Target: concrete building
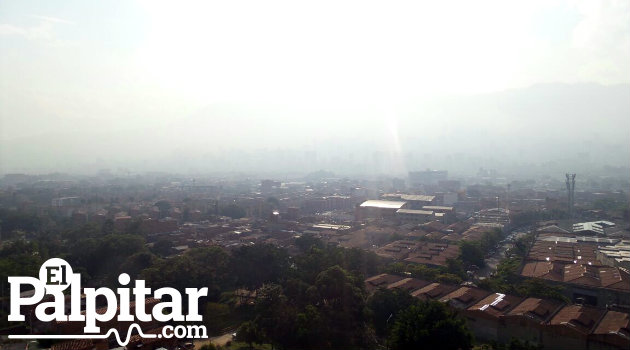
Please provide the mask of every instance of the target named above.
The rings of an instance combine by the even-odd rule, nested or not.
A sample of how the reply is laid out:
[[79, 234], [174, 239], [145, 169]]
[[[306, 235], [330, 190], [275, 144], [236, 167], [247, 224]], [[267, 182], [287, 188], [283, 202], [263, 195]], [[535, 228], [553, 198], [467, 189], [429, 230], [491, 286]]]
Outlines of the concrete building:
[[425, 223], [430, 221], [434, 219], [434, 212], [430, 210], [403, 209], [396, 210], [396, 217], [401, 224], [416, 224], [414, 225]]
[[598, 260], [607, 265], [621, 267], [628, 269], [630, 269], [630, 241], [621, 241], [615, 245], [599, 246], [596, 255]]
[[402, 201], [407, 202], [407, 209], [421, 209], [425, 206], [430, 205], [436, 205], [436, 196], [430, 195], [425, 195], [405, 194], [397, 193], [391, 194], [385, 194], [380, 197], [384, 200], [398, 201]]
[[475, 213], [474, 217], [476, 223], [485, 224], [493, 224], [500, 225], [502, 228], [510, 223], [509, 211], [505, 209], [501, 208], [490, 208], [481, 210]]
[[574, 234], [589, 235], [601, 235], [599, 236], [605, 235], [605, 229], [616, 227], [615, 223], [607, 221], [596, 221], [594, 222], [585, 222], [573, 224], [572, 230]]

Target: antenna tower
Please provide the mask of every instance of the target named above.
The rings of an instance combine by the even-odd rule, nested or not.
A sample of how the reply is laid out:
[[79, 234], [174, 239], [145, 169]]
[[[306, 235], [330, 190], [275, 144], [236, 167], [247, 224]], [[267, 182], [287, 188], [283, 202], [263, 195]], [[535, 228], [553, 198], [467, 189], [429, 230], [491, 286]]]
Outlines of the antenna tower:
[[567, 173], [566, 176], [566, 186], [568, 193], [568, 212], [569, 218], [573, 219], [574, 213], [574, 200], [575, 180], [576, 174], [571, 174]]

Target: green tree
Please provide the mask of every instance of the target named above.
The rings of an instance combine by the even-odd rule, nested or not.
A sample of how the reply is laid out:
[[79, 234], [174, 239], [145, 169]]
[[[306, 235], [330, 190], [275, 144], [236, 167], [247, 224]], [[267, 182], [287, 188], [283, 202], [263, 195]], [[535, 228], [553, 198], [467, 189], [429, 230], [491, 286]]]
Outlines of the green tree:
[[219, 334], [221, 330], [229, 326], [229, 320], [231, 311], [228, 305], [220, 303], [210, 302], [205, 305], [203, 319], [205, 324], [210, 334]]
[[155, 242], [151, 248], [150, 248], [153, 253], [159, 256], [164, 257], [171, 255], [173, 251], [172, 245], [172, 241], [167, 238], [161, 238]]
[[41, 228], [42, 220], [38, 217], [36, 215], [20, 211], [11, 211], [4, 209], [0, 209], [0, 228], [2, 229], [3, 239], [9, 238], [11, 233], [16, 230], [20, 230], [28, 232], [33, 232], [38, 230]]
[[324, 247], [323, 242], [312, 234], [307, 233], [295, 239], [295, 244], [300, 250], [300, 251], [305, 253], [309, 251], [314, 247], [318, 249], [323, 249]]
[[158, 261], [158, 259], [155, 255], [148, 251], [142, 251], [132, 255], [127, 258], [121, 267], [122, 271], [129, 274], [134, 280], [142, 270], [149, 268], [155, 265]]
[[253, 343], [262, 344], [262, 335], [256, 323], [248, 321], [241, 324], [237, 331], [236, 340], [247, 343], [252, 350], [253, 348]]
[[230, 269], [236, 278], [237, 285], [252, 288], [257, 288], [266, 283], [278, 283], [284, 280], [288, 274], [289, 264], [289, 258], [288, 253], [284, 250], [268, 244], [259, 244], [252, 246], [243, 246], [233, 252]]
[[340, 266], [333, 266], [320, 273], [317, 278], [314, 285], [308, 292], [312, 301], [311, 305], [316, 305], [325, 321], [324, 323], [327, 329], [323, 330], [330, 344], [324, 344], [327, 346], [338, 347], [361, 346], [364, 339], [365, 295], [363, 281], [355, 278]]
[[407, 291], [396, 289], [391, 290], [387, 289], [379, 289], [368, 299], [367, 306], [370, 311], [370, 317], [375, 330], [376, 334], [380, 336], [387, 336], [388, 327], [393, 326], [395, 318], [398, 316], [401, 311], [405, 310], [417, 302]]
[[458, 317], [442, 303], [435, 301], [419, 302], [401, 313], [397, 319], [393, 327], [389, 342], [390, 348], [395, 350], [400, 349], [412, 349], [416, 348], [437, 349], [470, 349], [472, 345], [472, 336], [466, 326], [465, 321]]
[[159, 260], [158, 263], [142, 271], [140, 275], [152, 288], [171, 287], [178, 289], [181, 293], [186, 288], [199, 288], [208, 287], [208, 299], [214, 301], [218, 300], [222, 291], [230, 287], [232, 284], [228, 268], [230, 262], [229, 255], [220, 247], [213, 246], [211, 247], [195, 248], [188, 251], [182, 255], [163, 260]]
[[296, 344], [296, 338], [297, 330], [296, 326], [297, 308], [290, 303], [287, 297], [283, 294], [283, 290], [281, 286], [277, 284], [266, 284], [258, 290], [258, 296], [256, 306], [256, 313], [258, 316], [256, 321], [260, 329], [265, 335], [266, 340], [275, 346], [282, 348], [287, 348]]
[[466, 273], [463, 266], [462, 261], [459, 259], [454, 259], [450, 258], [446, 260], [447, 269], [448, 273], [456, 276], [460, 277], [460, 281], [461, 283], [461, 278], [465, 278], [466, 277]]
[[485, 266], [484, 258], [484, 254], [483, 250], [478, 242], [462, 241], [460, 244], [460, 257], [465, 266], [474, 265], [481, 267]]
[[564, 288], [560, 286], [554, 286], [549, 284], [542, 280], [538, 279], [526, 279], [519, 284], [516, 288], [517, 294], [526, 297], [533, 297], [545, 299], [553, 299], [568, 303], [570, 302], [570, 299], [566, 297], [563, 293]]

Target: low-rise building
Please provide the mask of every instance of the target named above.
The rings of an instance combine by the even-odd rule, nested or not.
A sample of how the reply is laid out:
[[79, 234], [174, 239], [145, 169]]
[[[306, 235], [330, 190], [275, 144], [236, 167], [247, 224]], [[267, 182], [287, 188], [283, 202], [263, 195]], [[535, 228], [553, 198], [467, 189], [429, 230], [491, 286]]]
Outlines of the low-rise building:
[[630, 349], [630, 314], [614, 311], [607, 311], [606, 313], [589, 337], [589, 349], [609, 349], [613, 348], [626, 349]]
[[429, 210], [405, 209], [400, 209], [396, 211], [396, 216], [398, 220], [402, 224], [420, 224], [425, 223], [434, 219], [434, 212]]
[[545, 348], [556, 349], [565, 349], [584, 350], [588, 349], [588, 339], [589, 335], [595, 328], [604, 315], [605, 311], [594, 307], [578, 305], [571, 305], [563, 308], [552, 318], [544, 328], [542, 332], [542, 341]]
[[527, 298], [503, 316], [504, 327], [499, 334], [499, 341], [507, 344], [513, 337], [522, 341], [527, 341], [531, 344], [536, 345], [542, 344], [542, 331], [546, 324], [565, 304], [559, 301], [535, 298]]
[[407, 292], [411, 292], [423, 288], [431, 283], [426, 281], [413, 278], [406, 278], [399, 281], [392, 283], [387, 286], [387, 289], [399, 289]]
[[459, 287], [455, 286], [441, 283], [435, 283], [431, 283], [415, 291], [411, 292], [411, 296], [418, 298], [422, 300], [438, 300], [452, 292]]
[[396, 275], [388, 274], [381, 274], [369, 278], [365, 280], [366, 289], [369, 291], [373, 291], [382, 288], [387, 288], [387, 286], [391, 284], [399, 281], [404, 279], [404, 277]]
[[471, 330], [477, 338], [490, 341], [499, 341], [499, 334], [502, 327], [502, 317], [505, 315], [523, 300], [522, 298], [500, 293], [493, 293], [486, 297], [467, 309], [463, 313]]
[[469, 328], [476, 338], [487, 341], [495, 341], [506, 344], [514, 338], [548, 349], [628, 349], [630, 345], [630, 313], [576, 304], [567, 306], [561, 301], [535, 298], [524, 298], [498, 293], [494, 293], [475, 287], [450, 285], [435, 282], [433, 283], [412, 278], [387, 274], [382, 274], [366, 279], [366, 287], [371, 293], [377, 289], [398, 289], [410, 291], [411, 296], [424, 300], [439, 300], [458, 312], [467, 321]]
[[630, 241], [621, 241], [614, 245], [600, 246], [596, 253], [597, 258], [603, 263], [607, 265], [621, 267], [628, 269], [630, 269]]
[[450, 259], [456, 259], [460, 253], [460, 249], [458, 245], [451, 245], [443, 243], [419, 242], [416, 248], [404, 261], [410, 263], [422, 264], [430, 266], [447, 266], [447, 261]]
[[405, 207], [408, 202], [400, 201], [376, 200], [367, 200], [361, 204], [356, 208], [355, 213], [355, 219], [358, 221], [363, 220], [368, 218], [385, 219], [395, 219], [396, 211]]
[[487, 291], [479, 288], [473, 287], [463, 286], [448, 294], [441, 298], [440, 301], [446, 303], [451, 307], [458, 310], [465, 310], [487, 297], [491, 293]]

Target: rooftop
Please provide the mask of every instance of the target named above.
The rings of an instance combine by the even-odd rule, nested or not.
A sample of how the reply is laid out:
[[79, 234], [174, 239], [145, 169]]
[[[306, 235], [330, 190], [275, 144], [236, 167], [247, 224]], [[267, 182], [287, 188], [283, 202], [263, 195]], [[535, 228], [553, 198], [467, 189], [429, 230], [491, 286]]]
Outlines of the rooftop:
[[404, 279], [404, 277], [388, 274], [381, 274], [369, 278], [365, 280], [366, 286], [369, 290], [370, 289], [384, 288], [391, 284]]
[[618, 312], [614, 311], [608, 311], [601, 320], [592, 334], [603, 335], [608, 335], [617, 336], [621, 338], [626, 344], [630, 343], [630, 315], [627, 313]]
[[360, 205], [360, 207], [369, 207], [373, 208], [390, 209], [401, 209], [406, 203], [407, 202], [399, 201], [376, 200], [367, 200]]
[[475, 304], [468, 309], [470, 311], [480, 311], [497, 318], [505, 314], [513, 308], [522, 301], [522, 298], [514, 296], [504, 294], [500, 293], [493, 293], [488, 296]]
[[549, 325], [569, 327], [574, 330], [584, 334], [590, 333], [592, 328], [594, 327], [605, 311], [593, 307], [578, 305], [571, 305], [563, 308], [549, 321]]
[[382, 195], [382, 198], [395, 198], [400, 199], [406, 201], [413, 201], [432, 202], [435, 198], [435, 196], [429, 195], [414, 195], [408, 194], [388, 193], [390, 194], [386, 194]]
[[406, 278], [388, 285], [386, 289], [401, 289], [410, 292], [427, 286], [430, 282], [425, 281], [413, 278]]
[[438, 283], [432, 283], [411, 293], [412, 296], [423, 300], [432, 299], [438, 299], [450, 293], [458, 287], [455, 286]]
[[433, 213], [433, 211], [427, 210], [423, 210], [405, 209], [400, 209], [395, 212], [397, 213], [403, 214], [422, 215], [432, 215]]
[[567, 264], [555, 262], [549, 262], [533, 261], [525, 264], [521, 272], [521, 276], [538, 278], [555, 281], [576, 284], [591, 287], [613, 289], [630, 292], [630, 277], [627, 273], [616, 267], [604, 266], [595, 266], [586, 264], [572, 263]]
[[460, 250], [458, 245], [451, 245], [444, 243], [439, 243], [419, 242], [413, 251], [409, 252], [408, 256], [404, 259], [406, 262], [431, 265], [440, 266], [446, 266], [447, 260], [456, 258], [459, 254]]
[[541, 323], [545, 322], [553, 316], [555, 312], [563, 303], [559, 301], [535, 298], [527, 298], [508, 313], [509, 316], [524, 316]]
[[468, 307], [473, 304], [478, 302], [488, 296], [491, 293], [485, 290], [473, 287], [462, 287], [450, 293], [441, 298], [440, 301], [447, 303], [451, 306], [459, 309], [463, 309]]

